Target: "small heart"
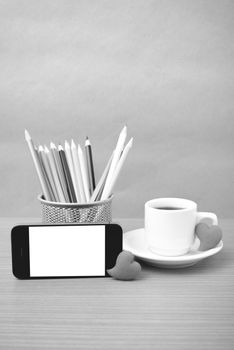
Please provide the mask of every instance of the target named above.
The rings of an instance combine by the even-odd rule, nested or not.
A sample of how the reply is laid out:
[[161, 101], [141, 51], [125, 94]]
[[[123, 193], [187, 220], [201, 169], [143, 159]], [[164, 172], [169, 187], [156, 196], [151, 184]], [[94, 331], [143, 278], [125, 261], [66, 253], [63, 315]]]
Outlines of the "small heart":
[[195, 232], [198, 237], [200, 241], [200, 245], [199, 250], [202, 251], [208, 250], [214, 248], [219, 243], [222, 238], [222, 232], [219, 226], [215, 225], [213, 225], [209, 227], [206, 223], [200, 223], [196, 225]]
[[131, 253], [127, 251], [122, 251], [118, 256], [116, 261], [116, 265], [111, 269], [107, 270], [108, 273], [114, 278], [120, 280], [131, 280], [135, 279], [140, 272], [141, 270], [141, 266], [138, 262], [134, 261], [134, 255]]

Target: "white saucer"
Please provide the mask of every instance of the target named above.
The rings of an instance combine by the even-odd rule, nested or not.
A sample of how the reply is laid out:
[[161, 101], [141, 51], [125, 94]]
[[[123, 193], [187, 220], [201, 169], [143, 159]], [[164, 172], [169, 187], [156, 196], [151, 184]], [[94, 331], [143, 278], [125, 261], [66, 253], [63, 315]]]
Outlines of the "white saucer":
[[135, 255], [138, 259], [143, 261], [148, 264], [155, 266], [167, 268], [181, 268], [191, 266], [204, 259], [217, 253], [221, 250], [223, 246], [223, 242], [221, 240], [216, 247], [206, 251], [199, 251], [198, 248], [200, 243], [198, 238], [196, 237], [193, 245], [190, 250], [187, 254], [181, 256], [171, 257], [159, 255], [154, 253], [150, 251], [147, 245], [145, 238], [144, 228], [138, 229], [126, 232], [123, 236], [123, 249], [130, 252]]

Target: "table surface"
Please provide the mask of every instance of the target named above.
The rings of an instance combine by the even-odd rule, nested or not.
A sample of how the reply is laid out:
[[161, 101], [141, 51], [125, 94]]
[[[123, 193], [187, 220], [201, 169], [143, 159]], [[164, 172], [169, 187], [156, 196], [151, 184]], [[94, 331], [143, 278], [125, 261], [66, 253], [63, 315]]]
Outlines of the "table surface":
[[[234, 349], [234, 282], [233, 276], [234, 268], [234, 220], [229, 219], [219, 220], [224, 233], [224, 249], [219, 253], [189, 268], [173, 270], [158, 269], [144, 265], [139, 280], [128, 282], [117, 281], [110, 278], [104, 278], [37, 280], [18, 280], [11, 274], [10, 231], [13, 226], [19, 223], [26, 223], [39, 222], [38, 219], [1, 218], [0, 224], [0, 349], [82, 349], [145, 349], [173, 349], [186, 350], [199, 349], [203, 350], [208, 349], [230, 350]], [[143, 220], [125, 219], [121, 219], [114, 221], [121, 224], [125, 231], [143, 226]]]

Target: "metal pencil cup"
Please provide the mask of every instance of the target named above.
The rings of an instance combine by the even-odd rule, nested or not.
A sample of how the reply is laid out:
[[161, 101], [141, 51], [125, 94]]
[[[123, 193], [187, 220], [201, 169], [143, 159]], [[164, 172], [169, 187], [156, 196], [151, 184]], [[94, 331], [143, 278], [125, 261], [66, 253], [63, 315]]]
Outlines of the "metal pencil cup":
[[65, 203], [53, 202], [45, 200], [41, 194], [38, 198], [41, 203], [42, 209], [42, 219], [44, 223], [110, 223], [112, 220], [112, 203], [113, 195], [106, 200], [83, 204], [73, 203]]

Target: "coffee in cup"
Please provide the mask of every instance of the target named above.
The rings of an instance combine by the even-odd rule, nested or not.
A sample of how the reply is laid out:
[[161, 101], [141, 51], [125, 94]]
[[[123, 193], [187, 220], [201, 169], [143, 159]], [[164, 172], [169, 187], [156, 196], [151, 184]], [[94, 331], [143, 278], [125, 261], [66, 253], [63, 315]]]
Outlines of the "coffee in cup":
[[198, 212], [196, 203], [190, 200], [179, 198], [156, 198], [145, 203], [145, 233], [147, 242], [150, 250], [157, 254], [168, 256], [177, 256], [185, 254], [189, 251], [194, 241], [195, 235], [195, 227], [198, 223], [207, 219], [216, 226], [218, 222], [217, 217], [214, 213], [204, 212]]

